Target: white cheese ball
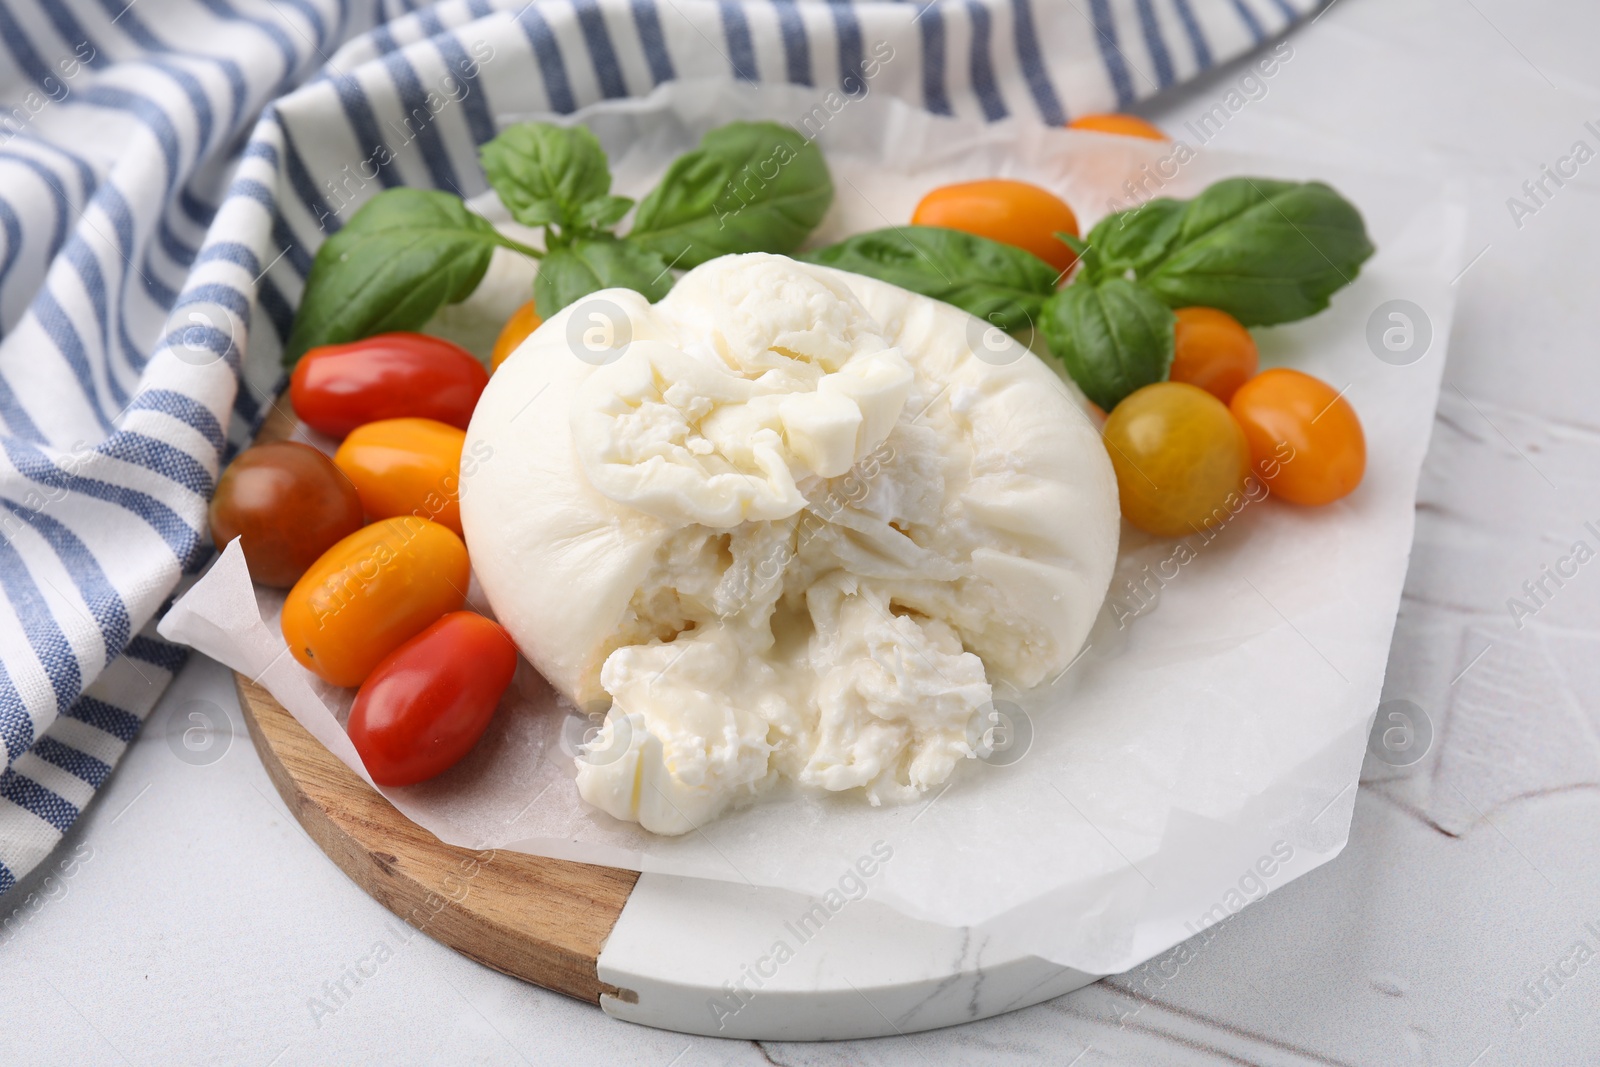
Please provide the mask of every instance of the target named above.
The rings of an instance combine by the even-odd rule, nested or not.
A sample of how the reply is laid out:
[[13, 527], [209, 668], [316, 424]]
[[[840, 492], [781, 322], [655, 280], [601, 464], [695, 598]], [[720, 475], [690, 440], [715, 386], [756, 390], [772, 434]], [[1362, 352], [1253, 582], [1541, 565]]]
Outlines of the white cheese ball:
[[860, 789], [871, 803], [906, 800], [946, 781], [959, 760], [972, 756], [995, 680], [1026, 690], [1062, 670], [1078, 652], [1102, 603], [1115, 561], [1119, 524], [1115, 476], [1081, 397], [1030, 353], [955, 307], [874, 280], [765, 254], [722, 257], [691, 271], [655, 306], [630, 290], [607, 290], [582, 299], [539, 327], [492, 377], [469, 426], [462, 481], [462, 519], [476, 574], [497, 615], [535, 666], [579, 707], [609, 711], [597, 747], [607, 759], [578, 758], [578, 790], [590, 804], [659, 833], [683, 833], [784, 779], [826, 790]]

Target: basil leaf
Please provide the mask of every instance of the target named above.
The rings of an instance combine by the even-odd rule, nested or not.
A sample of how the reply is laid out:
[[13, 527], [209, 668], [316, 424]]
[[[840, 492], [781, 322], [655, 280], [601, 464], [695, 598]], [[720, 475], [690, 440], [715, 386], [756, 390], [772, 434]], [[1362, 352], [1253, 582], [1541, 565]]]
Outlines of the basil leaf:
[[510, 127], [480, 148], [480, 160], [492, 186], [518, 223], [532, 227], [554, 224], [565, 226], [578, 225], [581, 211], [591, 202], [607, 197], [612, 182], [607, 159], [595, 135], [584, 127], [561, 127], [545, 123], [526, 123]]
[[534, 283], [536, 310], [541, 319], [547, 320], [563, 308], [586, 295], [607, 288], [621, 287], [637, 290], [653, 303], [670, 291], [674, 280], [667, 262], [657, 253], [638, 246], [625, 239], [605, 238], [574, 241], [570, 246], [552, 251], [541, 261]]
[[382, 332], [419, 329], [442, 305], [462, 301], [474, 291], [486, 271], [495, 246], [505, 243], [487, 220], [469, 211], [458, 197], [438, 191], [398, 188], [381, 192], [361, 207], [344, 227], [324, 242], [316, 254], [284, 356], [285, 366], [292, 366], [309, 347], [351, 341]]
[[807, 261], [872, 277], [951, 304], [1008, 331], [1032, 326], [1046, 297], [1055, 291], [1056, 269], [1022, 249], [956, 230], [916, 225], [883, 229], [857, 235], [801, 257]]
[[1241, 178], [1216, 183], [1189, 203], [1178, 232], [1160, 260], [1139, 269], [1140, 280], [1171, 307], [1199, 305], [1225, 310], [1247, 326], [1280, 324], [1309, 316], [1327, 307], [1332, 293], [1352, 281], [1374, 251], [1359, 211], [1330, 187], [1318, 182], [1297, 183]]
[[1164, 258], [1177, 238], [1187, 212], [1188, 203], [1167, 198], [1160, 198], [1104, 218], [1091, 229], [1085, 240], [1090, 252], [1084, 259], [1084, 268], [1090, 281], [1123, 276], [1130, 270], [1139, 273]]
[[1052, 353], [1063, 362], [1070, 375], [1089, 399], [1109, 413], [1128, 394], [1146, 385], [1166, 379], [1173, 357], [1175, 316], [1171, 310], [1139, 284], [1119, 277], [1096, 283], [1078, 281], [1055, 293], [1044, 305], [1040, 326]]
[[620, 220], [635, 203], [631, 198], [617, 196], [607, 196], [586, 202], [579, 210], [575, 220], [579, 226], [597, 229], [608, 229]]
[[759, 251], [789, 253], [798, 247], [822, 219], [833, 199], [833, 183], [818, 146], [792, 129], [770, 122], [737, 122], [709, 131], [696, 149], [676, 159], [656, 187], [640, 203], [629, 239], [686, 269], [726, 254]]

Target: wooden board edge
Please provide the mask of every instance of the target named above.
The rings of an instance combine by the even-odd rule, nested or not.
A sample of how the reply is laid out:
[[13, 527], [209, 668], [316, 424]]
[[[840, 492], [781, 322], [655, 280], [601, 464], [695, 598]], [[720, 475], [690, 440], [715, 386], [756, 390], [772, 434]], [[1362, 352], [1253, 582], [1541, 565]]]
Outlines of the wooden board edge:
[[276, 790], [313, 842], [356, 884], [407, 924], [492, 969], [597, 1005], [602, 994], [632, 1002], [637, 994], [600, 982], [597, 958], [637, 880], [636, 872], [496, 850], [475, 851], [445, 844], [408, 819], [315, 740], [268, 692], [243, 675], [234, 676], [247, 729]]

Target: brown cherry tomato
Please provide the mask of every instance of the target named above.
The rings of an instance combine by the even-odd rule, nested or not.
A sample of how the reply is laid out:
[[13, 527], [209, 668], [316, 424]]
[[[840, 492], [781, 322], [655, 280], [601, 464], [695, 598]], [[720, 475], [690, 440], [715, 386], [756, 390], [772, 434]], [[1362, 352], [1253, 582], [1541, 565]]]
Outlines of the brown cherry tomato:
[[429, 418], [465, 430], [489, 375], [474, 357], [449, 341], [419, 333], [397, 332], [378, 335], [346, 344], [321, 346], [308, 351], [295, 367], [290, 384], [291, 403], [302, 421], [319, 431], [339, 439], [364, 423], [403, 417]]
[[1078, 222], [1070, 206], [1046, 189], [1026, 182], [1002, 179], [991, 179], [949, 185], [932, 190], [920, 201], [912, 217], [912, 224], [960, 230], [1024, 249], [1063, 272], [1076, 261], [1076, 254], [1054, 235], [1059, 232], [1078, 237]]
[[362, 526], [362, 506], [355, 487], [323, 453], [304, 443], [281, 441], [251, 447], [238, 455], [220, 477], [208, 511], [213, 541], [220, 550], [238, 536], [253, 581], [282, 589], [292, 586], [325, 550]]
[[525, 339], [541, 325], [542, 321], [535, 308], [535, 302], [531, 300], [520, 306], [508, 319], [493, 346], [491, 361], [491, 372], [497, 369]]
[[378, 521], [348, 536], [326, 552], [290, 590], [283, 607], [280, 627], [294, 659], [326, 681], [337, 686], [358, 686], [389, 653], [446, 613], [461, 608], [471, 573], [467, 552], [460, 538], [445, 527], [425, 519], [406, 517]]
[[1326, 505], [1351, 493], [1363, 479], [1366, 457], [1365, 435], [1353, 407], [1331, 386], [1314, 377], [1288, 368], [1272, 368], [1256, 376], [1239, 388], [1228, 406], [1243, 429], [1257, 470], [1273, 493], [1292, 503], [1307, 506]]
[[1254, 339], [1246, 328], [1226, 312], [1206, 307], [1186, 307], [1175, 310], [1175, 349], [1168, 380], [1188, 383], [1204, 389], [1226, 404], [1241, 385], [1257, 373], [1258, 351]]
[[1161, 141], [1170, 139], [1162, 130], [1145, 120], [1136, 116], [1119, 113], [1102, 113], [1081, 116], [1068, 123], [1069, 128]]
[[458, 762], [474, 747], [486, 729], [517, 668], [518, 652], [508, 633], [496, 623], [469, 610], [448, 613], [391, 652], [368, 676], [355, 699], [346, 731], [374, 781], [384, 786], [404, 786], [433, 778]]
[[366, 513], [375, 519], [414, 514], [441, 523], [459, 536], [462, 532], [459, 505], [459, 476], [465, 433], [461, 430], [429, 419], [405, 418], [369, 423], [352, 431], [335, 454], [333, 461], [355, 486]]

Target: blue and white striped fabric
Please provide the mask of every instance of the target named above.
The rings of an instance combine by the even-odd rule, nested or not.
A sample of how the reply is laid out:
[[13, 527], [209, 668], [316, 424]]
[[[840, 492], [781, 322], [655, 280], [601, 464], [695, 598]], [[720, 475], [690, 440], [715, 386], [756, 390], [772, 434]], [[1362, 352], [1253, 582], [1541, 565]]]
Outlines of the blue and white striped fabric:
[[856, 90], [868, 51], [887, 42], [897, 59], [877, 73], [872, 86], [941, 113], [1065, 123], [1073, 114], [1118, 109], [1244, 52], [1313, 10], [1320, 0], [939, 0], [922, 3], [766, 0], [456, 0], [415, 8], [405, 0], [0, 0], [0, 586], [0, 743], [0, 892], [40, 862], [95, 794], [184, 658], [184, 651], [143, 631], [182, 581], [210, 557], [204, 510], [218, 471], [282, 389], [279, 352], [318, 243], [375, 190], [402, 184], [482, 192], [474, 147], [495, 135], [498, 115], [569, 111], [602, 99], [643, 94], [668, 78], [715, 75]]

